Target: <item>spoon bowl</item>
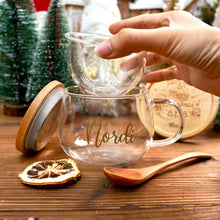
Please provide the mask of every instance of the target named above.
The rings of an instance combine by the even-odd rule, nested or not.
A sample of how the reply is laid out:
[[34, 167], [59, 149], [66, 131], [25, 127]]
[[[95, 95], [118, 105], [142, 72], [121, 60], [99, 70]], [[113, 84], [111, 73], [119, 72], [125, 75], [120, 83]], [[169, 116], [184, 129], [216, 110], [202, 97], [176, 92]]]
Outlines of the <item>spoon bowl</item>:
[[206, 153], [200, 152], [190, 152], [177, 157], [167, 161], [156, 165], [144, 168], [126, 169], [128, 168], [107, 167], [104, 168], [104, 174], [115, 183], [122, 186], [133, 186], [138, 185], [144, 182], [153, 176], [157, 174], [166, 168], [176, 164], [190, 159], [201, 158], [208, 159], [212, 158], [212, 155]]

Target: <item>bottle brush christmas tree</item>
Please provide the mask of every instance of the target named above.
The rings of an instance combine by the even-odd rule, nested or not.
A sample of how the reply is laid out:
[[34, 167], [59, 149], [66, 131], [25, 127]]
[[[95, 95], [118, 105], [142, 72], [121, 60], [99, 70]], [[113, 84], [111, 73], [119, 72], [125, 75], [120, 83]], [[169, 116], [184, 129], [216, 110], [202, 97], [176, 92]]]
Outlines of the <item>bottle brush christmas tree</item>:
[[220, 0], [214, 0], [213, 3], [214, 4], [209, 4], [208, 1], [204, 0], [204, 4], [201, 6], [202, 20], [206, 23], [210, 25], [214, 24], [213, 23], [213, 22], [215, 16], [215, 12], [220, 2]]
[[37, 39], [37, 33], [35, 27], [36, 22], [35, 15], [35, 9], [32, 0], [1, 0], [0, 3], [0, 102], [4, 102], [4, 103], [17, 106], [20, 105], [26, 105], [27, 103], [25, 98], [26, 94], [27, 84], [27, 76], [31, 66], [33, 57], [33, 53], [36, 47]]
[[28, 101], [32, 101], [42, 88], [48, 83], [53, 80], [57, 80], [61, 82], [66, 86], [74, 85], [74, 83], [68, 68], [68, 61], [67, 57], [68, 51], [68, 41], [65, 37], [64, 34], [70, 30], [65, 14], [63, 5], [57, 0], [52, 0], [48, 10], [48, 14], [43, 27], [41, 31], [41, 35], [38, 43], [31, 70], [29, 76], [29, 83], [26, 97]]

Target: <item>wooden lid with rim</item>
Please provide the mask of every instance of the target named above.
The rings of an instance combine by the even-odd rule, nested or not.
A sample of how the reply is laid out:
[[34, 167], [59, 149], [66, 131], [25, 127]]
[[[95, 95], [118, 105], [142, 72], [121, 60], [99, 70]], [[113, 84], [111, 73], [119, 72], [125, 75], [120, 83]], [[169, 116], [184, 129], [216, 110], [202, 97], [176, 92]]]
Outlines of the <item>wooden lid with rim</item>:
[[46, 85], [39, 93], [35, 98], [28, 109], [22, 120], [17, 134], [16, 141], [16, 148], [20, 151], [26, 153], [30, 151], [39, 151], [47, 144], [57, 127], [60, 107], [63, 94], [64, 85], [61, 83], [55, 80]]
[[[184, 118], [184, 127], [182, 135], [180, 139], [184, 139], [192, 137], [197, 135], [201, 133], [207, 129], [214, 120], [218, 111], [219, 102], [218, 97], [208, 93], [202, 91], [194, 87], [187, 84], [183, 81], [179, 80], [170, 80], [168, 81], [160, 82], [148, 85], [146, 86], [150, 87], [150, 98], [163, 98], [172, 99], [178, 103], [183, 110]], [[177, 111], [172, 106], [164, 105], [156, 105], [153, 109], [154, 118], [154, 122], [155, 132], [164, 137], [169, 137], [175, 132], [179, 122]]]

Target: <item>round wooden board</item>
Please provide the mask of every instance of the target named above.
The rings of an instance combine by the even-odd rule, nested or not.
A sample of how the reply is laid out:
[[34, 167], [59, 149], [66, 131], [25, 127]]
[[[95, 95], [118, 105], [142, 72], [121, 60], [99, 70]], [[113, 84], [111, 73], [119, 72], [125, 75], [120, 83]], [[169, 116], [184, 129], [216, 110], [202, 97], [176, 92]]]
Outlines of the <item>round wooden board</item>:
[[[27, 146], [27, 141], [28, 133], [34, 128], [34, 124], [33, 120], [38, 121], [38, 118], [35, 117], [39, 116], [39, 113], [42, 109], [43, 104], [45, 104], [45, 101], [54, 90], [58, 88], [64, 88], [63, 84], [55, 80], [46, 85], [35, 98], [31, 104], [23, 118], [19, 127], [16, 139], [16, 148], [20, 151], [26, 153], [30, 150], [38, 151], [41, 148], [45, 145], [51, 135], [52, 135], [50, 131], [49, 130], [47, 135], [44, 131], [44, 135], [42, 135], [43, 132], [47, 126], [44, 126], [44, 129], [38, 128], [40, 129], [36, 131], [39, 133], [33, 135], [39, 140], [34, 140], [35, 142], [40, 141], [41, 146], [38, 150], [37, 146], [35, 149], [27, 149], [33, 147]], [[49, 121], [45, 118], [47, 117], [48, 118], [49, 113], [44, 117], [45, 121], [41, 123], [47, 122]], [[33, 143], [33, 145], [37, 145], [37, 143]], [[58, 116], [59, 112], [55, 112], [56, 113]], [[54, 113], [54, 112], [54, 111], [50, 111]], [[41, 136], [39, 139], [39, 135]], [[54, 127], [53, 132], [55, 129]]]
[[[178, 103], [181, 107], [183, 111], [184, 117], [184, 127], [182, 135], [180, 139], [184, 139], [192, 137], [197, 135], [201, 133], [206, 130], [209, 125], [213, 122], [218, 111], [219, 103], [219, 99], [215, 96], [197, 89], [187, 84], [183, 81], [179, 80], [170, 80], [168, 81], [160, 82], [148, 85], [146, 86], [150, 88], [150, 98], [163, 98], [172, 99]], [[154, 117], [154, 122], [155, 132], [164, 137], [169, 137], [175, 132], [179, 122], [178, 114], [174, 107], [166, 105], [156, 105], [153, 109]]]

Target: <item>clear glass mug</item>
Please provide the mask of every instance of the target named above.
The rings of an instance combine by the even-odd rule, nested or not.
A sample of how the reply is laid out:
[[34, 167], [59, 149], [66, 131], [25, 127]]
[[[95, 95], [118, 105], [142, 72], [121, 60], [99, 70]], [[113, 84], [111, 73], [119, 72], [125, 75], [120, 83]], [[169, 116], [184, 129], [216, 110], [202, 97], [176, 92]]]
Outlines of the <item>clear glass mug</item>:
[[[168, 99], [149, 99], [148, 95], [149, 91], [147, 88], [136, 87], [127, 94], [120, 96], [108, 97], [103, 97], [87, 94], [77, 86], [75, 86], [64, 89], [64, 95], [62, 101], [59, 120], [59, 139], [62, 147], [68, 156], [85, 163], [97, 166], [111, 166], [122, 165], [136, 161], [152, 147], [170, 145], [179, 139], [182, 133], [183, 127], [183, 114], [181, 109], [175, 101]], [[179, 125], [175, 134], [171, 137], [160, 140], [153, 140], [154, 130], [154, 126], [152, 108], [154, 104], [170, 104], [175, 108], [179, 115]]]

